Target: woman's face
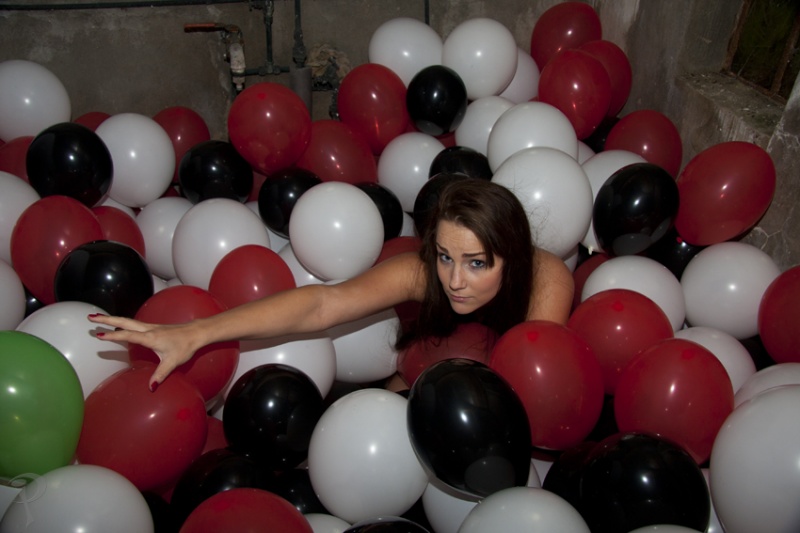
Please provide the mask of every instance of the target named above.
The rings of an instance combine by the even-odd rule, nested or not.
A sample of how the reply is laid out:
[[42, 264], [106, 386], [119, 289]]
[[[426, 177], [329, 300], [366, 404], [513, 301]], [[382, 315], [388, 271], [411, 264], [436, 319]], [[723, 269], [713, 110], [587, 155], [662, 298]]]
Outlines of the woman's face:
[[467, 314], [477, 310], [492, 300], [500, 290], [504, 260], [495, 255], [493, 267], [489, 267], [486, 262], [488, 258], [483, 246], [473, 232], [461, 225], [448, 221], [442, 221], [438, 224], [436, 237], [437, 251], [437, 271], [439, 279], [454, 311], [459, 314]]

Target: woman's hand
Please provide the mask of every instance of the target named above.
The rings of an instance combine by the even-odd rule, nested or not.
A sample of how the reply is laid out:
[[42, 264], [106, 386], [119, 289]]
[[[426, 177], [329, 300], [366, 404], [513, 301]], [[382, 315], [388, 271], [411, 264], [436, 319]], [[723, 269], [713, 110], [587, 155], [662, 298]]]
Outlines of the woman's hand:
[[150, 380], [150, 388], [153, 392], [158, 385], [176, 368], [189, 360], [200, 347], [195, 339], [194, 328], [189, 324], [173, 325], [162, 325], [150, 324], [127, 318], [110, 316], [99, 314], [92, 314], [87, 317], [91, 322], [111, 327], [113, 331], [97, 332], [96, 336], [104, 340], [126, 342], [141, 345], [154, 351], [158, 357], [160, 361]]

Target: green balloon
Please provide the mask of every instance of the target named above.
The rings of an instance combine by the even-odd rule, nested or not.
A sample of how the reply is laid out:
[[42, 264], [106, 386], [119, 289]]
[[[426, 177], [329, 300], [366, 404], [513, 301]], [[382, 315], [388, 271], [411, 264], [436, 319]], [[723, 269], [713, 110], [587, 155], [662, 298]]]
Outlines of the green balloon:
[[79, 378], [67, 358], [53, 346], [38, 337], [18, 331], [0, 331], [0, 478], [11, 479], [24, 474], [44, 474], [52, 470], [72, 463], [81, 432], [84, 409], [84, 400]]

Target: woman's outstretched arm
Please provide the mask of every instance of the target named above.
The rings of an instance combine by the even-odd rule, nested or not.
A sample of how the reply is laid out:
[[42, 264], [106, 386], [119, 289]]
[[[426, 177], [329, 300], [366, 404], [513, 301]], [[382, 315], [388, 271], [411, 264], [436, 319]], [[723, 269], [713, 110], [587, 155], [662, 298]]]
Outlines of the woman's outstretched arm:
[[562, 259], [544, 250], [538, 249], [535, 256], [533, 291], [528, 313], [528, 320], [548, 320], [562, 324], [566, 324], [569, 318], [573, 301], [574, 281], [572, 274]]
[[310, 285], [282, 292], [229, 310], [210, 317], [195, 320], [185, 324], [169, 325], [148, 324], [128, 318], [93, 315], [89, 317], [90, 321], [118, 329], [114, 331], [98, 332], [98, 336], [104, 339], [139, 344], [153, 350], [161, 360], [151, 379], [151, 384], [161, 382], [178, 366], [188, 361], [198, 349], [215, 342], [273, 337], [290, 334], [322, 331], [336, 325], [365, 317], [405, 301], [421, 299], [425, 275], [420, 261], [416, 254], [402, 254], [383, 262], [357, 277], [335, 285]]

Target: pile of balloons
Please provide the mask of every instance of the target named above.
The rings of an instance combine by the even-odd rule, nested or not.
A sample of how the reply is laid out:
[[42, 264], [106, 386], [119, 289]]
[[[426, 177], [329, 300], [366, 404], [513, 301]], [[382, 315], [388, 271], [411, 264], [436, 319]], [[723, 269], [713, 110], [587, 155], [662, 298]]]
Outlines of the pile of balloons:
[[[59, 80], [40, 64], [22, 60], [0, 62], [0, 478], [19, 493], [0, 520], [0, 533], [68, 527], [121, 531], [275, 530], [328, 532], [637, 531], [798, 531], [797, 421], [800, 266], [783, 271], [761, 250], [739, 241], [769, 208], [777, 178], [771, 156], [753, 143], [730, 141], [702, 150], [684, 168], [678, 128], [662, 113], [644, 108], [621, 116], [634, 74], [623, 50], [603, 38], [599, 17], [589, 4], [563, 1], [544, 12], [531, 31], [530, 49], [520, 48], [509, 30], [491, 18], [474, 18], [457, 25], [445, 39], [415, 18], [388, 19], [369, 42], [369, 61], [344, 76], [337, 93], [339, 117], [314, 121], [298, 96], [277, 82], [256, 82], [238, 95], [227, 116], [228, 140], [211, 139], [204, 118], [185, 106], [168, 107], [155, 115], [89, 113], [73, 119], [68, 94]], [[448, 339], [395, 351], [396, 332], [416, 313], [409, 303], [317, 334], [208, 345], [151, 393], [147, 384], [158, 356], [140, 346], [99, 341], [86, 315], [103, 312], [167, 324], [201, 318], [293, 287], [345, 280], [398, 253], [416, 250], [431, 207], [444, 183], [464, 179], [489, 179], [512, 190], [524, 205], [538, 246], [562, 258], [573, 271], [577, 291], [569, 323], [523, 322], [496, 340], [479, 324], [463, 325]], [[400, 395], [378, 386], [397, 373], [410, 388]], [[768, 355], [759, 362], [747, 347], [756, 344]]]

